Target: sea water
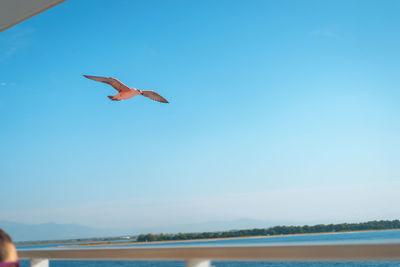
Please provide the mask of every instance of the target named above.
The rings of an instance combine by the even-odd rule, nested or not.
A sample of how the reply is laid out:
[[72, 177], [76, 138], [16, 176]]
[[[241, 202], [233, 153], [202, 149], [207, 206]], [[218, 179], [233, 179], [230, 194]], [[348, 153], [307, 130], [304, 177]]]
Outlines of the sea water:
[[[320, 262], [322, 261], [314, 262], [245, 262], [213, 261], [211, 264], [216, 267], [359, 267], [400, 267], [400, 262], [388, 261], [360, 261]], [[185, 263], [180, 261], [50, 261], [50, 266], [53, 267], [185, 267]], [[29, 267], [29, 261], [23, 261], [20, 267]]]
[[[368, 244], [391, 243], [400, 243], [400, 230], [394, 230], [390, 231], [379, 231], [361, 232], [339, 233], [308, 235], [276, 236], [256, 238], [233, 239], [194, 241], [167, 243], [156, 243], [129, 245], [107, 246], [97, 247], [95, 248], [138, 247], [207, 247], [230, 246], [272, 246], [277, 245], [281, 246], [292, 245], [318, 245], [341, 244]], [[253, 261], [249, 262], [227, 261], [213, 261], [212, 264], [216, 267], [286, 267], [343, 267], [347, 266], [352, 267], [358, 266], [365, 267], [380, 267], [387, 266], [391, 267], [396, 266], [400, 267], [400, 261], [331, 261], [323, 262], [319, 261], [305, 262], [257, 262]], [[138, 267], [184, 267], [185, 263], [181, 261], [50, 261], [50, 267], [70, 267], [74, 266], [81, 267], [86, 266], [90, 267], [94, 266], [103, 267], [123, 267], [127, 266]], [[17, 247], [18, 250], [27, 249], [65, 249], [58, 245], [41, 245]], [[21, 267], [29, 267], [29, 261], [23, 261]]]

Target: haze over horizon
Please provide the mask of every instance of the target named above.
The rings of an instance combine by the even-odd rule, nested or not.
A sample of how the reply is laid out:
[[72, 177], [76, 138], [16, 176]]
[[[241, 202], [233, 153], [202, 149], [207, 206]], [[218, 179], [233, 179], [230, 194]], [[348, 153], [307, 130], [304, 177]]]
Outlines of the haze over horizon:
[[[95, 4], [70, 0], [0, 33], [0, 179], [0, 220], [29, 224], [55, 223], [84, 225], [88, 227], [118, 229], [154, 229], [211, 222], [231, 222], [245, 218], [256, 221], [301, 224], [354, 222], [398, 219], [400, 212], [400, 178], [400, 104], [400, 1], [238, 1], [232, 0], [210, 1], [130, 1], [112, 2], [100, 0]], [[114, 77], [131, 87], [156, 91], [171, 102], [167, 106], [141, 97], [112, 103], [106, 96], [116, 93], [111, 87], [82, 78], [82, 74]]]

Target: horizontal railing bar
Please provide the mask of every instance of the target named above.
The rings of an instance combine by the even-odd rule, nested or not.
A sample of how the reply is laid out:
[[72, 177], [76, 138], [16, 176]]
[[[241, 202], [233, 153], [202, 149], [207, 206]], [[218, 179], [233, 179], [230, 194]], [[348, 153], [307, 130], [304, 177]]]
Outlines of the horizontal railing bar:
[[42, 258], [53, 260], [159, 260], [182, 260], [199, 259], [222, 260], [254, 260], [277, 261], [291, 261], [297, 260], [302, 261], [325, 260], [400, 260], [400, 244], [364, 244], [362, 245], [321, 245], [299, 246], [275, 246], [233, 247], [194, 247], [164, 248], [122, 248], [100, 249], [73, 249], [51, 250], [22, 250], [18, 251], [19, 257], [23, 259]]

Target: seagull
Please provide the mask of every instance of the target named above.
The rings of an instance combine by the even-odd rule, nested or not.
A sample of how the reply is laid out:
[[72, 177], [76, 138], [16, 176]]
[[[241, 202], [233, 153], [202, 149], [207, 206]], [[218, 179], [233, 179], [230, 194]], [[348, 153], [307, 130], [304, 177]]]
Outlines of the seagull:
[[105, 83], [111, 85], [113, 88], [119, 92], [119, 94], [110, 96], [107, 97], [114, 101], [118, 101], [128, 99], [136, 96], [137, 95], [141, 95], [156, 101], [164, 103], [169, 103], [168, 101], [156, 92], [151, 90], [142, 90], [134, 88], [130, 88], [118, 80], [114, 78], [110, 77], [104, 77], [96, 76], [82, 75], [85, 77], [92, 80]]

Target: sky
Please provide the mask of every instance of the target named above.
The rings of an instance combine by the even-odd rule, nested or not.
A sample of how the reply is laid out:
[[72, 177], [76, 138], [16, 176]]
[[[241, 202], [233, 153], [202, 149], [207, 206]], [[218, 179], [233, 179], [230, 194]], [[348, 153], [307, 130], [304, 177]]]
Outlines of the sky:
[[[98, 0], [95, 5], [90, 1], [69, 0], [51, 9], [0, 33], [0, 220], [31, 224], [53, 222], [135, 230], [150, 226], [155, 231], [165, 226], [245, 219], [277, 223], [300, 224], [353, 222], [386, 219], [399, 219], [400, 209], [400, 119], [400, 1], [373, 1], [272, 1], [204, 0], [200, 1], [156, 0], [114, 1]], [[84, 78], [82, 74], [114, 77], [131, 87], [157, 91], [171, 103], [159, 103], [140, 96], [124, 101], [110, 101], [106, 96], [117, 93], [110, 86]]]

